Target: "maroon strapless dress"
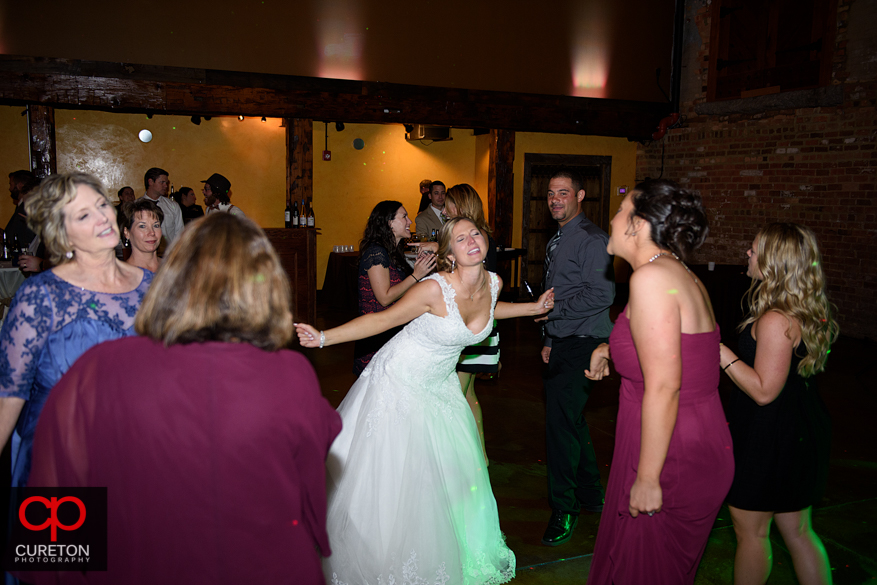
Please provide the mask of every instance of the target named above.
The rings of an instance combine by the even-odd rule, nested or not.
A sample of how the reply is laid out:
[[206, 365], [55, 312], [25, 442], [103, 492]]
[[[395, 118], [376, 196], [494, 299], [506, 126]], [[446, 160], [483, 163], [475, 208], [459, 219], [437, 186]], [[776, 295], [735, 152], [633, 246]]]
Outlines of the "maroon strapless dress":
[[636, 478], [641, 442], [641, 412], [644, 389], [643, 376], [625, 309], [618, 318], [610, 338], [611, 355], [615, 366], [622, 378], [615, 447], [602, 517], [587, 585], [612, 584], [677, 584], [692, 583], [714, 521], [732, 482], [734, 471], [732, 441], [718, 393], [720, 330], [697, 334], [681, 334], [682, 376], [677, 419], [660, 479], [663, 501], [662, 511], [650, 517], [642, 513], [635, 518], [629, 514], [630, 490]]

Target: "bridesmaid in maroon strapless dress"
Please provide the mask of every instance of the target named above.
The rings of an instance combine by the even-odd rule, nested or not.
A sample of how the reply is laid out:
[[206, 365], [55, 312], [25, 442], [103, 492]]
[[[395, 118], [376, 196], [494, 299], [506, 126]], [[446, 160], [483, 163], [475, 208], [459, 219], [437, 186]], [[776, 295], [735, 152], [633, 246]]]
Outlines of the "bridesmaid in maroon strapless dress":
[[618, 318], [610, 338], [611, 354], [617, 370], [622, 377], [615, 447], [603, 514], [588, 583], [692, 583], [710, 531], [733, 478], [733, 453], [731, 439], [717, 389], [719, 380], [719, 330], [696, 334], [681, 334], [682, 380], [677, 418], [660, 478], [663, 500], [661, 512], [651, 517], [643, 515], [633, 519], [628, 509], [631, 487], [636, 479], [641, 437], [641, 412], [644, 389], [643, 376], [627, 318], [623, 312]]
[[634, 270], [630, 280], [630, 302], [616, 322], [608, 347], [605, 343], [593, 352], [587, 376], [598, 380], [608, 373], [609, 352], [622, 378], [615, 447], [603, 511], [587, 585], [692, 584], [713, 523], [733, 480], [734, 464], [731, 438], [718, 393], [720, 336], [706, 291], [680, 259], [701, 244], [708, 230], [700, 197], [668, 181], [651, 181], [638, 185], [625, 199], [615, 218], [607, 251], [628, 261]]

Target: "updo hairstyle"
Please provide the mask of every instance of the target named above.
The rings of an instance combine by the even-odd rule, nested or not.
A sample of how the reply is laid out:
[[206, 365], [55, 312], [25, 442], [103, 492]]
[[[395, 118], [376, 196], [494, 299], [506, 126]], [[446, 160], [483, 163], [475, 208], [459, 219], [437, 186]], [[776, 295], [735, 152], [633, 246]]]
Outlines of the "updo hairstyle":
[[648, 180], [637, 185], [633, 192], [631, 201], [633, 206], [631, 221], [636, 217], [642, 218], [651, 225], [651, 238], [660, 248], [670, 250], [683, 260], [687, 260], [694, 251], [701, 246], [709, 232], [708, 219], [699, 194], [682, 188], [671, 180]]

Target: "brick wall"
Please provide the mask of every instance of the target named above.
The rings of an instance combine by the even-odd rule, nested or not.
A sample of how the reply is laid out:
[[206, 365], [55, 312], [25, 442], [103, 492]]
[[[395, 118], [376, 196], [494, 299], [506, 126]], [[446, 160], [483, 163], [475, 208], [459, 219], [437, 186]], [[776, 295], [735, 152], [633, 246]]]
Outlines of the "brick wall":
[[[759, 228], [772, 221], [793, 221], [813, 228], [821, 245], [831, 301], [837, 305], [842, 334], [874, 339], [877, 326], [877, 162], [877, 83], [866, 67], [870, 79], [863, 79], [859, 60], [877, 60], [877, 48], [848, 37], [850, 18], [873, 16], [875, 0], [839, 0], [833, 84], [843, 86], [843, 102], [840, 106], [767, 111], [758, 114], [713, 116], [697, 115], [695, 105], [705, 101], [709, 48], [710, 6], [702, 0], [687, 1], [686, 46], [681, 112], [686, 119], [682, 127], [669, 131], [664, 140], [637, 148], [637, 178], [658, 177], [661, 173], [663, 148], [663, 175], [700, 192], [710, 213], [711, 234], [695, 258], [695, 263], [744, 264], [744, 253]], [[866, 28], [875, 30], [873, 21]]]

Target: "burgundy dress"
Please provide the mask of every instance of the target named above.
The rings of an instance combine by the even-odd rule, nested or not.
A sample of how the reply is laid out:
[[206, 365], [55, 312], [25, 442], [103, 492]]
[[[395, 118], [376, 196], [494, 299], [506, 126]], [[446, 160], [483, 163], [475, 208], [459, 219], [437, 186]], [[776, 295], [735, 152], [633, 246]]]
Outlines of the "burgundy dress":
[[698, 334], [681, 334], [682, 376], [677, 419], [660, 479], [663, 501], [662, 510], [651, 517], [643, 513], [634, 518], [629, 514], [630, 490], [636, 478], [641, 442], [641, 412], [644, 389], [643, 376], [631, 334], [629, 319], [621, 313], [610, 337], [611, 356], [622, 379], [615, 447], [604, 506], [587, 585], [612, 584], [692, 584], [712, 526], [733, 479], [734, 465], [731, 439], [718, 393], [719, 369], [719, 330]]
[[325, 457], [341, 426], [340, 417], [322, 396], [313, 368], [301, 354], [286, 350], [267, 352], [245, 343], [210, 342], [166, 347], [142, 336], [99, 344], [82, 356], [51, 391], [36, 430], [30, 486], [107, 486], [108, 503], [108, 572], [47, 572], [21, 576], [29, 583], [183, 583], [239, 584], [244, 583], [324, 583], [319, 552], [330, 554], [326, 525]]

